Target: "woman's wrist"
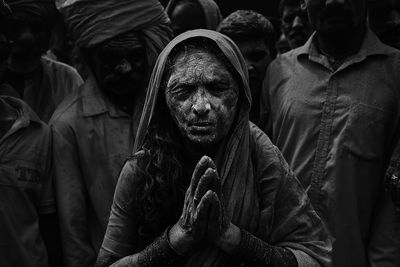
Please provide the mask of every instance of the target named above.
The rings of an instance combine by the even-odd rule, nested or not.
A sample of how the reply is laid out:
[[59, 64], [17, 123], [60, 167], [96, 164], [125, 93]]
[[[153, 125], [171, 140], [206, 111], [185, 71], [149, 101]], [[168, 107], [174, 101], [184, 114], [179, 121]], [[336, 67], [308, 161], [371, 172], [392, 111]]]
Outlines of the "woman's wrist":
[[230, 223], [227, 228], [225, 232], [215, 241], [216, 246], [218, 247], [227, 253], [230, 254], [235, 251], [235, 250], [240, 243], [241, 235], [241, 229], [232, 223]]
[[168, 234], [168, 241], [172, 249], [179, 255], [183, 255], [187, 253], [191, 248], [193, 244], [193, 241], [184, 231], [178, 224], [176, 224], [171, 228], [169, 229]]
[[[168, 229], [167, 229], [149, 245], [139, 253], [134, 255], [126, 260], [126, 263], [132, 263], [132, 266], [141, 266], [145, 267], [160, 266], [175, 266], [176, 264], [181, 258], [171, 246], [168, 235]], [[125, 266], [124, 264], [120, 266]]]

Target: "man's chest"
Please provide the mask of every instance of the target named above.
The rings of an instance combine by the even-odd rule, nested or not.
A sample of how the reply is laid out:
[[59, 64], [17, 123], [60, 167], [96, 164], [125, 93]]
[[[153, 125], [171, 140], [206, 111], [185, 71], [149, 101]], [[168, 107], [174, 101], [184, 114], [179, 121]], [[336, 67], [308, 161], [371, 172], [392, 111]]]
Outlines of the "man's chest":
[[288, 121], [297, 120], [305, 122], [313, 122], [317, 124], [320, 122], [324, 114], [337, 119], [343, 119], [355, 106], [360, 105], [371, 107], [372, 110], [368, 110], [363, 113], [372, 113], [381, 111], [387, 113], [398, 114], [400, 100], [396, 91], [399, 86], [395, 83], [394, 79], [381, 71], [373, 69], [365, 72], [359, 71], [345, 71], [332, 74], [320, 72], [307, 72], [295, 73], [284, 82], [280, 83], [273, 91], [271, 99], [274, 114], [276, 118], [285, 117]]

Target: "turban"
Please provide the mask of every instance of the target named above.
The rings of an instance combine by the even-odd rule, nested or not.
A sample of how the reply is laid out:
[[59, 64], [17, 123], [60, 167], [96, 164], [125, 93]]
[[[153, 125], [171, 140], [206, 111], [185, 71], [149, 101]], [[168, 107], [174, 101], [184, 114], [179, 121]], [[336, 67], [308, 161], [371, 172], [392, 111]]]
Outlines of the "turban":
[[11, 15], [11, 10], [7, 3], [3, 0], [0, 0], [0, 15], [2, 20], [5, 17], [7, 17]]
[[44, 21], [46, 23], [50, 23], [50, 21], [56, 17], [57, 11], [55, 7], [55, 4], [53, 0], [6, 0], [6, 4], [7, 3], [11, 9], [14, 17], [20, 18], [25, 20], [28, 19], [28, 21], [32, 19]]
[[[203, 11], [205, 18], [205, 29], [214, 30], [217, 28], [222, 19], [222, 14], [221, 16], [220, 10], [218, 6], [214, 1], [215, 0], [197, 0], [200, 6]], [[178, 3], [184, 2], [185, 1], [177, 0], [170, 0], [166, 8], [166, 11], [169, 16], [171, 16], [173, 11], [175, 7]]]
[[172, 36], [169, 20], [158, 0], [56, 0], [56, 5], [63, 15], [66, 23], [70, 30], [72, 38], [74, 39], [79, 47], [92, 47], [105, 41], [122, 34], [133, 31], [139, 31], [144, 35], [147, 47], [153, 50], [156, 49], [159, 53], [168, 42]]

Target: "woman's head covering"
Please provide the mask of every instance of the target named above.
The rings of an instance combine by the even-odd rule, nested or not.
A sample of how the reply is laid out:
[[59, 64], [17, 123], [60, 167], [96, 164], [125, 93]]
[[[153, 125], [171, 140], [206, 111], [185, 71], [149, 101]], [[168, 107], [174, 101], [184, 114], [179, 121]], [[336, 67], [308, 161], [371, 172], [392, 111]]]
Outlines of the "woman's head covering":
[[11, 10], [9, 6], [4, 0], [0, 0], [0, 16], [2, 17], [6, 17], [11, 15]]
[[122, 34], [133, 31], [139, 31], [144, 35], [147, 46], [146, 48], [160, 52], [172, 37], [172, 30], [170, 27], [170, 22], [162, 6], [158, 0], [56, 0], [56, 5], [63, 15], [66, 23], [70, 30], [72, 37], [76, 42], [79, 47], [92, 47], [105, 41]]
[[[188, 31], [178, 36], [168, 44], [159, 56], [153, 70], [150, 80], [146, 97], [145, 103], [139, 128], [135, 142], [135, 152], [141, 149], [144, 141], [147, 130], [153, 116], [155, 106], [157, 102], [157, 98], [160, 97], [160, 90], [163, 90], [162, 85], [163, 74], [166, 70], [166, 65], [172, 50], [178, 45], [193, 38], [205, 38], [216, 44], [217, 46], [226, 57], [236, 71], [241, 83], [240, 90], [244, 91], [240, 94], [246, 97], [242, 100], [238, 120], [238, 124], [244, 124], [248, 125], [248, 115], [251, 104], [251, 95], [248, 83], [248, 74], [245, 62], [240, 52], [239, 48], [235, 45], [233, 41], [226, 36], [217, 32], [199, 29], [197, 30]], [[163, 94], [161, 91], [161, 98]]]
[[[205, 17], [206, 26], [205, 29], [214, 30], [216, 30], [218, 26], [222, 19], [222, 16], [220, 10], [218, 6], [214, 1], [215, 0], [197, 0], [197, 1], [202, 9]], [[166, 11], [169, 16], [171, 16], [174, 9], [177, 4], [181, 2], [184, 2], [184, 0], [170, 0], [166, 8]]]
[[54, 0], [6, 0], [6, 2], [12, 10], [13, 16], [18, 18], [25, 19], [31, 19], [43, 21], [45, 23], [50, 23], [55, 17], [57, 13]]
[[[4, 0], [0, 0], [0, 32], [3, 33], [3, 31], [8, 27], [5, 27], [5, 24], [7, 24], [12, 14], [11, 10], [9, 6]], [[3, 51], [0, 51], [0, 57], [2, 60]]]

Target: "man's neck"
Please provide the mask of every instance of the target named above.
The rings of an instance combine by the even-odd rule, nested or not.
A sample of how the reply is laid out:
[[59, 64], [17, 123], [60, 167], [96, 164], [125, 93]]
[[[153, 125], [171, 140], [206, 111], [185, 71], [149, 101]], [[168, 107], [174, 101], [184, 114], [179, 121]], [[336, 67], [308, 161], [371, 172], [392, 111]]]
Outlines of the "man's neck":
[[15, 120], [18, 116], [18, 112], [4, 100], [0, 98], [0, 121], [11, 120]]
[[321, 53], [327, 56], [336, 60], [342, 60], [352, 55], [356, 54], [359, 50], [365, 37], [366, 33], [366, 26], [362, 25], [359, 29], [355, 29], [351, 34], [347, 34], [344, 36], [338, 36], [329, 35], [325, 36], [317, 33], [318, 47]]

